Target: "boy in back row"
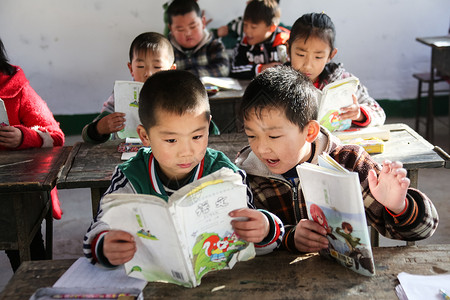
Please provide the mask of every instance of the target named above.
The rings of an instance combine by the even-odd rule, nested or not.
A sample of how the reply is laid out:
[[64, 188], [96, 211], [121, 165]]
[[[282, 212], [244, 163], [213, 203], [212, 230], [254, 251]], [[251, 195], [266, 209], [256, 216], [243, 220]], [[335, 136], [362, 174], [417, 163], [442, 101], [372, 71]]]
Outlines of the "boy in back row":
[[[129, 61], [127, 64], [129, 71], [134, 81], [143, 82], [149, 77], [159, 71], [173, 69], [175, 68], [174, 59], [174, 54], [173, 49], [170, 43], [163, 35], [153, 32], [146, 32], [139, 35], [132, 41], [129, 52]], [[85, 126], [82, 131], [82, 137], [85, 142], [98, 143], [103, 143], [110, 139], [111, 135], [123, 129], [125, 125], [126, 117], [124, 113], [120, 112], [115, 112], [115, 104], [114, 93], [109, 97], [104, 103], [100, 114], [90, 123]]]
[[[240, 174], [245, 182], [245, 174], [241, 171], [221, 152], [207, 148], [208, 140], [208, 130], [211, 119], [208, 97], [205, 88], [197, 77], [186, 71], [171, 70], [158, 73], [147, 79], [140, 93], [139, 116], [141, 123], [136, 130], [145, 147], [140, 149], [135, 157], [117, 167], [111, 179], [111, 184], [106, 193], [135, 193], [156, 195], [167, 201], [172, 193], [185, 185], [224, 167], [229, 168]], [[130, 260], [136, 251], [136, 245], [132, 235], [124, 231], [110, 229], [101, 219], [103, 214], [101, 203], [98, 214], [94, 219], [85, 237], [83, 247], [85, 254], [93, 263], [97, 262], [110, 267], [120, 265]], [[231, 217], [247, 217], [247, 221], [233, 221], [233, 228], [239, 237], [249, 242], [257, 243], [257, 253], [271, 251], [279, 245], [284, 231], [282, 224], [276, 216], [263, 210], [255, 210], [251, 191], [247, 192], [247, 208], [232, 211]]]
[[281, 13], [277, 1], [273, 0], [253, 0], [248, 2], [243, 17], [243, 24], [244, 38], [235, 46], [231, 67], [230, 76], [240, 79], [251, 79], [267, 68], [285, 63], [287, 59], [287, 55], [286, 44], [289, 39], [290, 31], [278, 25], [279, 25]]
[[224, 46], [220, 40], [214, 38], [213, 34], [206, 29], [206, 21], [196, 1], [194, 0], [174, 0], [169, 6], [167, 10], [170, 34], [169, 39], [175, 50], [175, 59], [178, 69], [188, 71], [199, 77], [204, 76], [210, 76], [221, 77], [228, 76], [229, 72], [229, 60]]
[[359, 174], [366, 215], [368, 223], [383, 235], [389, 238], [411, 241], [427, 238], [433, 234], [438, 224], [438, 214], [432, 202], [420, 190], [409, 188], [409, 180], [401, 163], [385, 161], [381, 169], [362, 147], [355, 145], [341, 145], [336, 137], [332, 136], [329, 131], [319, 125], [317, 121], [317, 95], [314, 87], [308, 77], [286, 66], [267, 69], [251, 82], [244, 93], [240, 109], [244, 122], [244, 129], [251, 147], [244, 148], [238, 156], [236, 162], [237, 166], [247, 172], [249, 184], [253, 193], [256, 206], [276, 214], [284, 224], [286, 230], [282, 245], [290, 251], [315, 252], [328, 247], [325, 228], [308, 219], [306, 207], [295, 166], [304, 162], [318, 164], [318, 155], [325, 152], [345, 168]]

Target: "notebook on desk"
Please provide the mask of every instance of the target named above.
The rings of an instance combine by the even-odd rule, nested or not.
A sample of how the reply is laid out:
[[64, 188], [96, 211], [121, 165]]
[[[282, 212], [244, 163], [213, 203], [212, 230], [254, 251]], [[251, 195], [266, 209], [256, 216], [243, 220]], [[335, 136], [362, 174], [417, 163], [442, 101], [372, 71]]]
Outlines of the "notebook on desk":
[[84, 257], [80, 257], [72, 265], [57, 281], [52, 287], [38, 289], [34, 295], [29, 299], [37, 300], [61, 298], [76, 297], [80, 299], [104, 299], [106, 295], [113, 296], [117, 299], [119, 295], [127, 295], [135, 299], [143, 299], [142, 292], [147, 283], [147, 281], [127, 276], [123, 266], [113, 269], [109, 269], [93, 265]]

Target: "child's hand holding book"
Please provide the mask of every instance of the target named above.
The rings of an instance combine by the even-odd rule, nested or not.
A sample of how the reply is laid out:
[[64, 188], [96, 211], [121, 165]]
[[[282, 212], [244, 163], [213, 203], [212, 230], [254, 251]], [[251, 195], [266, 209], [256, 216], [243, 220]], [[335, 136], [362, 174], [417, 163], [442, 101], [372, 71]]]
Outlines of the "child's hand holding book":
[[230, 212], [229, 216], [235, 219], [231, 223], [234, 231], [240, 238], [249, 242], [258, 243], [264, 240], [264, 239], [268, 234], [270, 229], [269, 222], [266, 216], [261, 212], [257, 210], [246, 208], [242, 208]]
[[294, 237], [295, 245], [296, 249], [302, 252], [317, 252], [323, 249], [328, 248], [329, 241], [326, 237], [327, 232], [325, 228], [321, 225], [311, 220], [307, 219], [302, 219], [296, 226]]
[[132, 259], [136, 251], [136, 244], [133, 235], [125, 231], [119, 230], [111, 230], [105, 234], [104, 239], [103, 248], [103, 252], [104, 256], [108, 259], [109, 263], [116, 266], [124, 264]]

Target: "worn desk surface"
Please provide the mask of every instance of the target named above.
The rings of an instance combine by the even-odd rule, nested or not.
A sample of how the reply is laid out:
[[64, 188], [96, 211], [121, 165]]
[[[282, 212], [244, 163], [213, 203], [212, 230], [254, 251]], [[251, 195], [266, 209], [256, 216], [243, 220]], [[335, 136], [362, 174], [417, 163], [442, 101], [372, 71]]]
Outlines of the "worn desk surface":
[[70, 152], [71, 147], [55, 147], [53, 148], [39, 148], [17, 151], [0, 151], [0, 249], [11, 250], [19, 250], [21, 261], [30, 259], [29, 245], [45, 217], [46, 220], [46, 239], [47, 257], [52, 258], [52, 236], [53, 226], [52, 209], [50, 197], [50, 191], [55, 186], [58, 175]]
[[0, 192], [33, 191], [51, 190], [54, 186], [56, 182], [57, 176], [71, 149], [70, 147], [55, 147], [51, 148], [38, 148], [16, 151], [0, 151]]
[[[256, 299], [397, 299], [394, 289], [398, 283], [397, 278], [398, 273], [403, 272], [424, 275], [434, 275], [450, 272], [450, 245], [430, 245], [426, 246], [413, 246], [373, 248], [376, 271], [376, 275], [372, 277], [365, 277], [345, 268], [338, 264], [318, 256], [297, 255], [283, 251], [279, 251], [265, 256], [259, 256], [250, 261], [237, 263], [232, 270], [224, 270], [207, 274], [199, 287], [190, 289], [170, 284], [158, 283], [148, 283], [143, 292], [146, 299], [238, 299], [246, 297]], [[0, 296], [1, 299], [28, 299], [36, 289], [41, 287], [52, 286], [56, 281], [75, 260], [55, 260], [53, 261], [35, 261], [25, 262], [13, 276]], [[224, 287], [214, 292], [211, 290], [219, 286]]]
[[[123, 140], [117, 140], [97, 145], [82, 143], [78, 143], [74, 146], [65, 166], [58, 181], [58, 188], [91, 188], [93, 204], [93, 212], [96, 212], [101, 193], [110, 185], [110, 178], [115, 167], [123, 161], [120, 160], [121, 154], [117, 150], [117, 146]], [[373, 155], [374, 159], [380, 163], [385, 159], [402, 161], [406, 169], [408, 169], [412, 187], [417, 185], [418, 170], [422, 168], [436, 168], [444, 166], [444, 161], [437, 153], [432, 145], [424, 139], [408, 126], [403, 124], [393, 124], [389, 125], [383, 125], [391, 130], [391, 139], [385, 143], [385, 153]], [[233, 162], [238, 151], [248, 144], [247, 138], [244, 133], [231, 133], [218, 136], [209, 136], [209, 147], [223, 151]]]

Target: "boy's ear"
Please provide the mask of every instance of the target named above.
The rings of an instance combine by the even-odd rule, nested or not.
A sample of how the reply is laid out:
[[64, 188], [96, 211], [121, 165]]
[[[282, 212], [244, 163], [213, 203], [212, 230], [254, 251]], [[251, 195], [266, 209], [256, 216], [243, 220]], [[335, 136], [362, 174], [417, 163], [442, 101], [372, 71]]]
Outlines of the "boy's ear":
[[134, 78], [132, 69], [132, 65], [131, 62], [128, 62], [127, 65], [130, 73], [133, 78]]
[[330, 55], [327, 62], [330, 62], [337, 53], [338, 49], [336, 48], [334, 48], [330, 54]]
[[175, 70], [176, 68], [176, 63], [173, 63], [169, 70]]
[[204, 16], [201, 17], [202, 25], [203, 25], [202, 28], [203, 29], [207, 28], [206, 27], [206, 17]]
[[142, 124], [140, 124], [139, 126], [138, 124], [137, 131], [138, 135], [141, 140], [143, 144], [143, 146], [147, 147], [150, 146], [150, 140], [146, 130]]
[[320, 131], [320, 127], [319, 123], [315, 120], [311, 120], [306, 126], [306, 141], [310, 143], [314, 142], [314, 141], [317, 137]]

